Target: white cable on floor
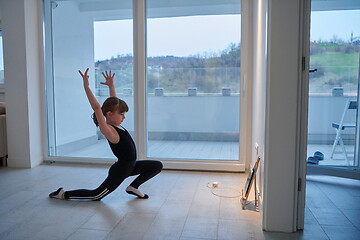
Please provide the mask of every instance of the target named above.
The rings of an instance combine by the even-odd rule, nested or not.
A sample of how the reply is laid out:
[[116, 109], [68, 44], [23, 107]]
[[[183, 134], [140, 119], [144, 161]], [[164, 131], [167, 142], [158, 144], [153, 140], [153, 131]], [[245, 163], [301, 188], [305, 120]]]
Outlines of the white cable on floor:
[[[221, 187], [223, 188], [209, 186], [210, 182], [208, 182], [207, 187], [211, 189], [211, 193], [216, 196], [220, 197], [229, 198], [235, 198], [242, 197], [242, 196], [241, 192], [234, 188], [226, 187]], [[236, 192], [236, 195], [234, 196], [227, 196], [219, 194], [214, 192], [214, 189], [217, 189], [221, 191], [221, 190], [228, 189], [232, 190]]]

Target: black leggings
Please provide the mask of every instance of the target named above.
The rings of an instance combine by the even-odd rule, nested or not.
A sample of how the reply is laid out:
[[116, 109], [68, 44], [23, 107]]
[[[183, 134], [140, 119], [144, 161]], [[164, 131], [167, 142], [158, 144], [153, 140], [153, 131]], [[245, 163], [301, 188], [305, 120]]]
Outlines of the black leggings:
[[111, 166], [109, 170], [108, 176], [100, 186], [94, 190], [82, 189], [70, 191], [66, 191], [64, 195], [65, 199], [81, 199], [96, 200], [100, 200], [107, 195], [116, 189], [128, 176], [140, 175], [129, 185], [137, 189], [140, 185], [156, 175], [161, 171], [163, 166], [160, 161], [148, 160], [143, 160], [141, 161], [118, 161]]

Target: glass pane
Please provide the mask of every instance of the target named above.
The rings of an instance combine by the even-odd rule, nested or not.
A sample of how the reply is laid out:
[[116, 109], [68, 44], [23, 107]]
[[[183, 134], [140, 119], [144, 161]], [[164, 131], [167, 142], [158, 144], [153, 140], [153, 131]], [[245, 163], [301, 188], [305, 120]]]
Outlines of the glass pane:
[[[359, 73], [360, 31], [358, 23], [360, 20], [360, 10], [339, 10], [323, 11], [315, 2], [312, 7], [311, 20], [310, 65], [310, 69], [317, 69], [316, 72], [310, 73], [309, 78], [309, 98], [308, 133], [308, 164], [335, 166], [354, 166], [358, 165], [354, 157], [355, 153], [357, 101], [358, 97]], [[339, 9], [345, 9], [348, 7], [343, 5], [339, 2]], [[317, 159], [320, 155], [320, 161]]]
[[126, 120], [122, 125], [132, 134], [134, 130], [133, 123], [133, 39], [132, 0], [122, 1], [120, 5], [113, 1], [106, 4], [101, 1], [86, 1], [74, 0], [53, 2], [47, 11], [51, 11], [51, 21], [46, 18], [45, 23], [51, 22], [52, 32], [45, 37], [52, 38], [52, 79], [47, 79], [49, 83], [48, 104], [49, 138], [50, 156], [59, 156], [89, 158], [114, 158], [107, 142], [94, 124], [91, 117], [93, 112], [83, 89], [81, 76], [77, 73], [79, 69], [83, 71], [89, 66], [90, 86], [101, 105], [109, 95], [108, 87], [99, 83], [105, 80], [100, 72], [110, 69], [115, 75], [115, 84], [117, 96], [126, 101], [129, 106], [130, 110], [126, 115]]
[[0, 84], [3, 84], [4, 82], [4, 70], [3, 53], [3, 43], [2, 32], [0, 29]]
[[240, 1], [222, 1], [184, 2], [180, 0], [167, 2], [156, 0], [148, 0], [147, 6], [147, 158], [183, 159], [226, 160], [238, 160], [239, 152], [240, 52]]

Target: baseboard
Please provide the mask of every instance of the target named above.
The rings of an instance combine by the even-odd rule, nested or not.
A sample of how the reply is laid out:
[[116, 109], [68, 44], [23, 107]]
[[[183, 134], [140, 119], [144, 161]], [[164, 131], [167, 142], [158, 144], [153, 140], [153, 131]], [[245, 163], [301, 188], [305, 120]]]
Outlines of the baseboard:
[[175, 170], [188, 170], [209, 171], [214, 171], [235, 172], [245, 172], [245, 164], [241, 163], [237, 161], [200, 161], [196, 160], [192, 161], [188, 161], [168, 160], [161, 160], [164, 166], [164, 169]]
[[29, 160], [20, 159], [10, 158], [10, 156], [7, 160], [7, 166], [11, 168], [29, 168], [33, 167], [31, 165], [31, 161]]

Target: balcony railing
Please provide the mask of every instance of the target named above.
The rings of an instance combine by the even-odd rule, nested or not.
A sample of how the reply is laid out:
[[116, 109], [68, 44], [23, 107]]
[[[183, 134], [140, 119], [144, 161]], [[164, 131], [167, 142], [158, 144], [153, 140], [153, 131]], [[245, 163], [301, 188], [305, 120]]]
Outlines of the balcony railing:
[[[158, 78], [159, 83], [147, 88], [147, 111], [151, 113], [147, 115], [147, 121], [152, 123], [147, 127], [148, 154], [165, 158], [175, 152], [173, 147], [188, 143], [195, 152], [199, 152], [196, 146], [201, 145], [204, 150], [199, 159], [237, 159], [239, 140], [239, 107], [240, 101], [238, 84], [233, 88], [230, 83], [235, 81], [235, 77], [219, 78], [213, 91], [205, 91], [202, 85], [198, 85], [199, 81], [188, 80], [183, 86], [183, 90], [173, 90], [164, 84], [165, 77], [180, 71], [179, 69], [172, 69], [173, 73], [159, 73], [165, 69], [151, 69], [148, 73], [154, 84]], [[347, 165], [341, 152], [337, 151], [332, 159], [329, 158], [336, 132], [331, 123], [340, 121], [347, 99], [357, 99], [356, 92], [347, 93], [338, 89], [324, 94], [310, 94], [309, 98], [308, 121], [308, 155], [311, 156], [316, 150], [325, 153], [325, 160], [320, 164], [341, 165]], [[134, 124], [133, 114], [134, 104], [132, 80], [132, 76], [127, 76], [128, 80], [121, 78], [127, 75], [123, 72], [116, 72], [121, 84], [117, 86], [118, 96], [128, 103], [130, 111], [127, 115], [126, 127], [130, 132], [134, 131]], [[214, 114], [200, 107], [210, 102], [222, 107], [221, 117], [230, 121], [226, 124], [216, 124], [204, 126], [204, 122], [214, 119]], [[187, 115], [176, 115], [176, 129], [169, 125], [156, 119], [167, 119], [165, 115], [169, 114], [161, 109], [170, 109], [175, 101], [177, 109], [186, 109]], [[355, 132], [350, 130], [342, 134], [349, 156], [353, 158], [355, 139]], [[208, 74], [208, 76], [234, 76], [239, 73], [240, 68], [226, 69], [212, 69], [221, 73]], [[202, 69], [188, 69], [185, 75], [188, 79], [193, 79], [210, 72], [210, 70]], [[108, 97], [108, 87], [98, 84], [98, 98], [101, 103]], [[346, 122], [356, 122], [356, 112], [347, 116]], [[201, 117], [191, 120], [191, 124], [185, 124], [189, 122], [188, 116], [194, 116], [197, 112], [202, 112]], [[213, 150], [215, 145], [220, 149], [229, 149], [217, 156]], [[166, 147], [158, 147], [165, 144], [173, 144], [170, 153]], [[180, 158], [189, 158], [179, 150], [176, 156]], [[106, 153], [99, 153], [99, 157], [112, 156], [111, 151]], [[87, 146], [80, 153], [86, 157]], [[154, 149], [164, 149], [164, 151], [154, 152]], [[102, 80], [99, 75], [98, 71], [97, 82]], [[75, 153], [68, 152], [62, 155], [70, 155]], [[197, 92], [189, 94], [189, 89]], [[107, 144], [100, 139], [98, 143]], [[163, 93], [155, 93], [161, 89]]]

